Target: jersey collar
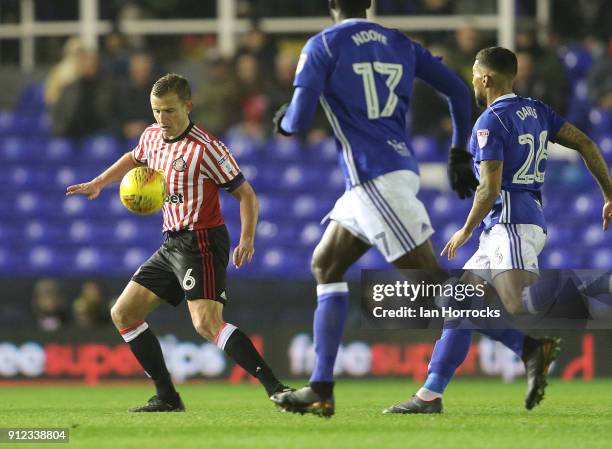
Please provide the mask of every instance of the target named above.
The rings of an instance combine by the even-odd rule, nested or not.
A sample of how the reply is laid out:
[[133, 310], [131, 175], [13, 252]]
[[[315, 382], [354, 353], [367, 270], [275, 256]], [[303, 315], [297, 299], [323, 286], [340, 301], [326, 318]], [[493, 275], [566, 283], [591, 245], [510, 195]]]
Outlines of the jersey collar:
[[506, 99], [517, 97], [518, 96], [514, 93], [508, 93], [510, 94], [503, 95], [495, 99], [489, 106], [489, 107], [493, 105], [493, 104]]
[[162, 137], [165, 143], [175, 143], [185, 138], [190, 132], [194, 125], [193, 122], [190, 121], [188, 126], [182, 134], [172, 139], [166, 139]]
[[364, 18], [349, 18], [341, 21], [340, 24], [350, 23], [357, 22], [370, 22], [368, 19]]

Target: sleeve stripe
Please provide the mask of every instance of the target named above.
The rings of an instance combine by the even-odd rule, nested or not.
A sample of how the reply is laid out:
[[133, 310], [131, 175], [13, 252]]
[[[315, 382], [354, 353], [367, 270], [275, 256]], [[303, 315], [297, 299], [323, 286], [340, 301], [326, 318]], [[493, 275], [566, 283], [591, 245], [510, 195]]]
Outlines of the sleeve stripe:
[[325, 32], [322, 33], [322, 38], [326, 51], [331, 59], [332, 56], [333, 58], [333, 56], [329, 47], [327, 41], [325, 34]]

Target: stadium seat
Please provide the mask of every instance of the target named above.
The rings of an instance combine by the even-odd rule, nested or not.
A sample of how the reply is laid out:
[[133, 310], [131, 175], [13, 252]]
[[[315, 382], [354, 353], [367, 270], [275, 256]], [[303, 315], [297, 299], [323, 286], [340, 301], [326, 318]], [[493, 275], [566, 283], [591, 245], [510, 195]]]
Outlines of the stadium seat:
[[569, 267], [578, 268], [582, 268], [582, 254], [579, 253], [580, 248], [571, 249], [567, 249], [567, 245], [563, 245], [555, 247], [551, 246], [545, 248], [540, 257], [541, 264], [541, 268], [550, 268], [552, 269]]
[[22, 91], [16, 106], [16, 111], [20, 112], [37, 111], [45, 110], [46, 104], [45, 106], [44, 95], [45, 85], [44, 81], [39, 81], [37, 82], [33, 82], [27, 85]]
[[60, 138], [57, 137], [53, 138], [40, 140], [41, 148], [41, 155], [47, 161], [66, 163], [72, 162], [77, 153], [76, 152], [73, 140], [66, 138]]
[[94, 135], [83, 140], [80, 146], [78, 157], [83, 160], [92, 161], [101, 161], [114, 162], [122, 154], [131, 148], [123, 148], [121, 142], [113, 136], [105, 135]]
[[606, 246], [594, 252], [596, 253], [590, 255], [589, 259], [591, 262], [589, 266], [593, 268], [608, 270], [612, 267], [612, 254], [611, 245]]
[[240, 166], [245, 163], [251, 163], [256, 164], [262, 160], [262, 155], [261, 143], [244, 135], [237, 133], [229, 133], [222, 138], [224, 142], [230, 150]]
[[591, 194], [584, 194], [576, 197], [573, 203], [572, 211], [576, 216], [580, 217], [584, 217], [586, 219], [596, 219], [600, 217], [601, 213], [601, 199], [597, 195]]
[[599, 107], [595, 107], [590, 110], [588, 115], [590, 123], [590, 133], [597, 136], [610, 133], [612, 129], [612, 111]]
[[304, 152], [300, 140], [297, 138], [273, 137], [267, 142], [266, 149], [275, 161], [282, 160], [289, 160], [293, 161], [302, 159]]
[[608, 133], [600, 135], [596, 139], [598, 145], [601, 150], [604, 157], [609, 164], [612, 164], [612, 128]]
[[338, 152], [335, 141], [334, 139], [330, 137], [317, 142], [306, 145], [303, 152], [303, 158], [310, 161], [324, 161], [328, 163], [333, 163], [337, 161], [338, 157]]
[[588, 49], [578, 46], [561, 46], [559, 49], [559, 55], [568, 74], [571, 83], [574, 84], [585, 77], [592, 64], [592, 57]]
[[418, 135], [413, 137], [411, 142], [412, 148], [416, 157], [419, 162], [423, 162], [438, 161], [446, 158], [446, 153], [441, 151], [440, 150], [437, 139], [433, 137], [422, 135]]

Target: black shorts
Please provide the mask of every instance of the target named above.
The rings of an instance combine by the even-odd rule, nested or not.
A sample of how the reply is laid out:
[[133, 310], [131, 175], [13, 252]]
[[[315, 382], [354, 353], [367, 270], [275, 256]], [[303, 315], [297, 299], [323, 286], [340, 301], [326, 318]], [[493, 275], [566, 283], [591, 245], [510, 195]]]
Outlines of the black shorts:
[[226, 298], [225, 288], [226, 282], [226, 270], [229, 260], [230, 240], [225, 224], [214, 228], [195, 231], [184, 230], [176, 232], [167, 232], [164, 244], [140, 267], [132, 277], [133, 281], [145, 287], [175, 307], [184, 299], [188, 300], [199, 299], [209, 299], [225, 304]]

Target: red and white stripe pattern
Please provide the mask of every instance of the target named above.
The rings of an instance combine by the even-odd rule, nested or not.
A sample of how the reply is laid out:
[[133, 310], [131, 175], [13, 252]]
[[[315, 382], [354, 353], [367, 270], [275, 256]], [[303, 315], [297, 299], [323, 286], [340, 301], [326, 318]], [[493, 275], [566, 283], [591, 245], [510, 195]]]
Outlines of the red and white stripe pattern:
[[120, 332], [125, 342], [129, 342], [133, 340], [141, 334], [148, 328], [148, 324], [144, 321], [140, 321], [134, 325], [124, 329], [121, 329]]
[[237, 328], [237, 327], [229, 323], [225, 323], [221, 328], [218, 333], [214, 338], [214, 342], [220, 349], [224, 350], [226, 344], [228, 340], [232, 334]]
[[141, 136], [139, 143], [132, 151], [133, 157], [150, 168], [164, 171], [168, 188], [168, 197], [163, 209], [163, 231], [177, 231], [183, 229], [202, 229], [222, 225], [223, 221], [219, 203], [218, 186], [230, 182], [240, 173], [240, 169], [227, 147], [220, 141], [195, 124], [184, 137], [175, 142], [164, 142], [161, 128], [156, 124], [148, 127]]
[[203, 294], [205, 299], [215, 300], [217, 299], [216, 290], [215, 275], [212, 251], [208, 250], [210, 243], [207, 229], [203, 229], [194, 231], [202, 259], [202, 276]]

